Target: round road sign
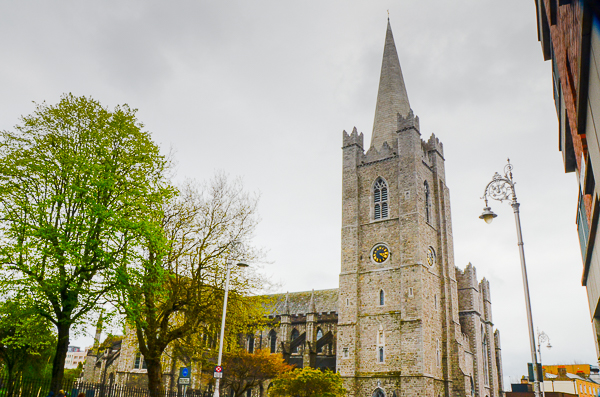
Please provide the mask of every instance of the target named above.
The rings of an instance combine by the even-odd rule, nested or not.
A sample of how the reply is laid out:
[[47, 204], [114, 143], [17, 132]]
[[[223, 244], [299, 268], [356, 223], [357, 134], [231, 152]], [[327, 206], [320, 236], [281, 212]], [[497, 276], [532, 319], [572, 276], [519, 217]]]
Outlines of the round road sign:
[[214, 370], [214, 372], [218, 372], [219, 373], [223, 371], [223, 368], [220, 366], [216, 366]]

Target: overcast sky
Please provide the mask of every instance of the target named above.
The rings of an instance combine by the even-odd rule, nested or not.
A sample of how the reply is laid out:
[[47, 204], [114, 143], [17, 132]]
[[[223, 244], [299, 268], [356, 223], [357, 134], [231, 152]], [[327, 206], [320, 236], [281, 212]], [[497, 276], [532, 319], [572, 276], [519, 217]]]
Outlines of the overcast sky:
[[[444, 144], [447, 182], [451, 195], [456, 266], [464, 268], [470, 261], [491, 284], [495, 327], [501, 330], [505, 383], [524, 375], [530, 358], [524, 301], [513, 213], [508, 203], [491, 203], [498, 217], [491, 226], [478, 219], [483, 207], [482, 192], [496, 171], [501, 172], [508, 156], [513, 163], [522, 222], [535, 327], [549, 334], [553, 348], [542, 350], [544, 363], [596, 363], [588, 303], [581, 282], [582, 266], [576, 228], [577, 186], [575, 174], [565, 174], [558, 146], [557, 120], [552, 96], [551, 63], [544, 62], [537, 37], [534, 1], [514, 0], [300, 1], [69, 1], [6, 1], [0, 4], [0, 129], [11, 129], [21, 116], [33, 112], [33, 102], [57, 103], [63, 93], [91, 96], [110, 108], [125, 103], [140, 110], [137, 114], [164, 151], [175, 151], [178, 179], [206, 180], [218, 170], [242, 177], [248, 190], [260, 192], [261, 222], [254, 241], [270, 250], [264, 270], [285, 291], [337, 288], [340, 262], [342, 130], [356, 128], [370, 141], [388, 10], [412, 109], [420, 117], [423, 139], [434, 132]], [[83, 346], [91, 341], [90, 337], [75, 341]]]

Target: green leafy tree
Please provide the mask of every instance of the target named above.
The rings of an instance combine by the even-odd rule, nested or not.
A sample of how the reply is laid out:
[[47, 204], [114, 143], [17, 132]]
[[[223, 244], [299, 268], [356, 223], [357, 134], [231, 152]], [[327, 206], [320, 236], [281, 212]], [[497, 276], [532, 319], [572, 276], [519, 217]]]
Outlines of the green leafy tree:
[[33, 297], [35, 312], [55, 324], [57, 341], [53, 360], [51, 390], [57, 393], [62, 382], [71, 326], [81, 322], [102, 304], [107, 292], [114, 288], [115, 268], [129, 262], [136, 250], [134, 243], [147, 226], [145, 213], [172, 193], [162, 180], [166, 163], [149, 134], [136, 119], [136, 111], [125, 105], [109, 110], [93, 99], [66, 94], [57, 105], [38, 104], [33, 114], [22, 117], [14, 132], [0, 131], [0, 284], [1, 292], [14, 291]]
[[269, 349], [264, 349], [258, 350], [254, 353], [250, 353], [243, 349], [237, 349], [224, 354], [223, 365], [225, 372], [221, 385], [223, 389], [227, 389], [233, 392], [233, 397], [242, 397], [247, 391], [259, 386], [262, 388], [263, 382], [277, 378], [283, 374], [292, 370], [293, 366], [286, 364], [281, 354], [271, 354]]
[[[155, 226], [142, 237], [141, 245], [145, 247], [137, 262], [120, 268], [119, 278], [121, 285], [117, 291], [116, 300], [125, 315], [130, 328], [137, 336], [140, 352], [144, 357], [147, 367], [150, 393], [155, 396], [161, 395], [163, 391], [161, 358], [170, 344], [175, 341], [184, 341], [192, 335], [204, 335], [212, 341], [216, 341], [221, 320], [227, 260], [254, 259], [261, 254], [247, 245], [242, 250], [236, 242], [249, 240], [257, 223], [256, 207], [257, 199], [246, 193], [239, 181], [230, 182], [223, 174], [216, 176], [211, 182], [200, 187], [190, 185], [183, 189], [178, 197], [148, 213], [148, 219]], [[263, 306], [258, 298], [250, 299], [245, 297], [265, 283], [252, 268], [243, 271], [236, 266], [232, 266], [227, 322], [228, 342], [235, 344], [238, 333], [246, 333], [250, 324], [255, 325], [264, 321]], [[215, 343], [208, 343], [207, 348], [214, 347]]]
[[10, 300], [0, 303], [0, 361], [3, 365], [7, 379], [8, 391], [7, 395], [12, 396], [14, 381], [21, 374], [35, 372], [40, 375], [51, 354], [51, 346], [55, 344], [55, 337], [51, 330], [52, 324], [46, 319], [36, 313], [26, 299], [14, 297]]
[[322, 371], [320, 370], [307, 367], [286, 373], [273, 381], [272, 386], [269, 390], [269, 397], [342, 397], [347, 395], [347, 391], [343, 386], [342, 379], [340, 375], [329, 370]]

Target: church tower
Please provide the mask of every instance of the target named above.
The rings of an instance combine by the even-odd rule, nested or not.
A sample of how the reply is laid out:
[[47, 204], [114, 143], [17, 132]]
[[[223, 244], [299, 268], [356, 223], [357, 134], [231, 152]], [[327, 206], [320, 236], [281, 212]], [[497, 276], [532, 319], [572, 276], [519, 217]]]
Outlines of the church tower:
[[388, 20], [374, 123], [370, 146], [365, 154], [363, 134], [354, 129], [350, 134], [343, 132], [342, 250], [338, 308], [337, 367], [351, 396], [450, 396], [471, 394], [468, 377], [464, 368], [464, 338], [460, 328], [457, 286], [454, 263], [449, 194], [445, 179], [443, 145], [433, 134], [426, 140], [422, 140], [418, 119], [411, 109], [390, 24]]

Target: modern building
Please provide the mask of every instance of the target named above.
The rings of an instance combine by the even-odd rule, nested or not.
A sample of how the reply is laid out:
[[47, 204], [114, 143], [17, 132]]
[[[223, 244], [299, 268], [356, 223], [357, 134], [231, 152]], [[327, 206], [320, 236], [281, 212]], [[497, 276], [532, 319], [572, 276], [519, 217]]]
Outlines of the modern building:
[[[487, 280], [479, 281], [471, 263], [463, 270], [456, 268], [454, 262], [450, 198], [445, 176], [445, 156], [442, 142], [432, 134], [424, 141], [418, 118], [411, 109], [391, 28], [388, 20], [371, 144], [365, 147], [363, 134], [356, 129], [342, 134], [343, 173], [342, 178], [342, 220], [341, 269], [338, 288], [325, 290], [274, 295], [275, 304], [269, 316], [273, 321], [273, 326], [245, 336], [242, 341], [248, 350], [267, 347], [273, 353], [282, 353], [287, 361], [299, 367], [331, 368], [341, 374], [350, 396], [371, 397], [427, 396], [434, 397], [466, 396], [495, 397], [503, 395], [500, 337], [493, 324], [490, 287]], [[143, 360], [135, 346], [135, 335], [128, 333], [120, 344], [118, 357], [112, 346], [88, 356], [84, 377], [100, 379], [103, 373], [118, 383], [138, 382], [145, 369], [139, 365]], [[174, 372], [180, 365], [167, 353], [163, 362], [165, 385], [173, 385]], [[199, 376], [192, 380], [191, 388], [207, 390]], [[193, 373], [202, 373], [207, 368], [192, 368]], [[251, 392], [257, 397], [264, 389]]]
[[583, 373], [577, 374], [569, 373], [564, 366], [558, 366], [558, 374], [545, 373], [543, 386], [545, 392], [559, 392], [575, 394], [581, 397], [597, 397], [600, 393], [600, 384], [589, 378], [583, 375]]
[[554, 89], [554, 97], [558, 120], [558, 145], [563, 157], [565, 172], [575, 172], [579, 183], [578, 201], [574, 206], [583, 262], [582, 284], [586, 287], [595, 337], [597, 353], [600, 359], [599, 341], [600, 337], [600, 236], [597, 232], [600, 211], [599, 200], [599, 190], [595, 184], [595, 175], [600, 175], [600, 5], [597, 0], [536, 0], [538, 35], [544, 59], [552, 62], [552, 82]]
[[87, 355], [87, 351], [89, 348], [84, 349], [86, 350], [81, 350], [81, 348], [76, 346], [69, 346], [68, 349], [64, 369], [73, 369], [78, 368], [79, 364], [83, 365], [85, 361]]

